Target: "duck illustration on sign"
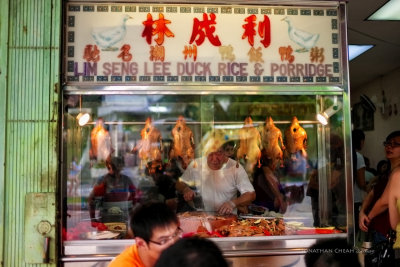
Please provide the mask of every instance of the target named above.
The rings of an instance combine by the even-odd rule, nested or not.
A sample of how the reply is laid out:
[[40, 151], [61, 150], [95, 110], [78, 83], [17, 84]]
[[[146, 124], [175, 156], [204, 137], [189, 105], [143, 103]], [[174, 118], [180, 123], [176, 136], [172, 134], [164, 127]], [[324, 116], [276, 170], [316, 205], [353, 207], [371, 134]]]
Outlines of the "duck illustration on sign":
[[119, 25], [111, 27], [107, 27], [95, 28], [92, 30], [91, 34], [97, 45], [102, 48], [103, 51], [116, 51], [119, 49], [116, 47], [112, 47], [115, 45], [119, 42], [125, 37], [126, 33], [126, 23], [128, 19], [132, 19], [132, 17], [126, 14], [127, 15], [123, 16], [121, 21]]
[[282, 21], [286, 21], [288, 24], [288, 34], [290, 39], [302, 48], [296, 50], [296, 52], [305, 52], [309, 51], [312, 47], [314, 47], [319, 38], [319, 34], [315, 34], [304, 31], [297, 28], [293, 27], [292, 23], [289, 17], [286, 17], [282, 19]]

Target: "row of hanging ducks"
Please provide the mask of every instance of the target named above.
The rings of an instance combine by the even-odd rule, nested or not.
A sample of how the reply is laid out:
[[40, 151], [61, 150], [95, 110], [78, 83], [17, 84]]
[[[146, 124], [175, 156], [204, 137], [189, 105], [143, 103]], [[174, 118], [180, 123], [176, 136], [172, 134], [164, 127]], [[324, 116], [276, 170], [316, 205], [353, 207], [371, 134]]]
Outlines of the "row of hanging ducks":
[[[236, 153], [236, 159], [238, 162], [243, 159], [246, 163], [246, 169], [253, 167], [257, 164], [260, 168], [260, 161], [262, 153], [275, 162], [279, 162], [282, 166], [284, 152], [287, 157], [300, 152], [303, 157], [307, 157], [306, 147], [307, 145], [307, 133], [300, 125], [297, 117], [293, 117], [290, 125], [284, 132], [285, 141], [283, 141], [282, 133], [280, 129], [276, 127], [271, 117], [267, 117], [264, 127], [260, 133], [254, 125], [250, 116], [246, 116], [243, 127], [238, 131], [239, 139], [239, 144]], [[172, 142], [168, 157], [170, 161], [175, 159], [181, 162], [184, 170], [195, 157], [195, 145], [193, 132], [187, 125], [183, 116], [179, 116], [174, 127], [171, 132], [172, 138]], [[161, 133], [152, 123], [151, 118], [147, 118], [144, 128], [141, 131], [141, 140], [132, 150], [133, 153], [138, 153], [139, 158], [144, 162], [155, 161], [161, 161], [162, 151], [162, 137]], [[209, 152], [222, 146], [226, 140], [226, 135], [213, 135], [206, 143], [203, 150]]]

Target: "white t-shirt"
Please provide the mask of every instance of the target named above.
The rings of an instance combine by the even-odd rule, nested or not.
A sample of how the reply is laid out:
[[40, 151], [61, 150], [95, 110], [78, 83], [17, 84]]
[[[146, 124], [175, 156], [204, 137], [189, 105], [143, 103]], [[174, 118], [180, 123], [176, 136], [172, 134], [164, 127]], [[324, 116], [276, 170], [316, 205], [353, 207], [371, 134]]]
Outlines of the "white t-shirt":
[[194, 187], [198, 190], [202, 197], [205, 211], [217, 211], [220, 206], [225, 202], [231, 200], [236, 199], [238, 190], [242, 194], [249, 192], [253, 192], [254, 188], [250, 182], [247, 174], [243, 167], [239, 164], [238, 168], [236, 161], [229, 159], [227, 163], [219, 170], [211, 170], [208, 166], [206, 157], [194, 160], [198, 166], [195, 167], [193, 160], [191, 163], [183, 174], [181, 180], [190, 186]]
[[[356, 203], [360, 203], [362, 202], [365, 195], [365, 191], [361, 190], [358, 186], [356, 181], [354, 181], [354, 202]], [[357, 160], [357, 164], [356, 169], [358, 170], [367, 166], [365, 164], [364, 157], [358, 152], [356, 152]], [[356, 177], [353, 178], [356, 179]]]

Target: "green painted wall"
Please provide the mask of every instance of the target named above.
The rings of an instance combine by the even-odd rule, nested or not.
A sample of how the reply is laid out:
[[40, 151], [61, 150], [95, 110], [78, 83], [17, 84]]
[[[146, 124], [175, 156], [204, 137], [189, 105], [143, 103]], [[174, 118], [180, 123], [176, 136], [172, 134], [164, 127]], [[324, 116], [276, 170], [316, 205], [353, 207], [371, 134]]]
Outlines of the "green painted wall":
[[6, 131], [5, 133], [6, 125], [6, 91], [7, 61], [7, 49], [8, 9], [8, 0], [0, 0], [0, 249], [0, 261], [3, 262], [4, 232], [4, 212], [5, 196], [4, 192], [5, 184], [4, 176], [5, 172], [4, 164], [5, 160], [5, 141]]
[[[25, 254], [33, 252], [25, 250], [25, 241], [27, 233], [25, 233], [25, 199], [28, 194], [38, 192], [47, 193], [56, 192], [57, 185], [58, 149], [58, 140], [60, 88], [59, 82], [60, 78], [61, 14], [62, 5], [61, 0], [0, 0], [0, 127], [0, 224], [1, 266], [39, 266], [43, 264], [30, 263], [25, 260]], [[51, 253], [52, 265], [56, 265], [57, 235], [55, 225], [50, 235], [52, 239]], [[50, 213], [54, 215], [57, 205], [53, 205], [54, 211]], [[36, 242], [41, 245], [41, 239]]]

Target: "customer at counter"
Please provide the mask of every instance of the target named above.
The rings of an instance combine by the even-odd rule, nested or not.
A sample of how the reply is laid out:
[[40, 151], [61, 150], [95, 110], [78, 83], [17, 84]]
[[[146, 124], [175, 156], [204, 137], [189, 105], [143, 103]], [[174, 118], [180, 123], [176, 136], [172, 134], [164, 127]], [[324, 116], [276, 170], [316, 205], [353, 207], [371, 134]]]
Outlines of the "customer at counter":
[[[216, 151], [210, 153], [205, 157], [194, 160], [185, 171], [176, 185], [177, 191], [183, 194], [185, 201], [193, 201], [195, 197], [200, 195], [202, 199], [204, 207], [204, 211], [218, 212], [220, 214], [228, 214], [237, 213], [237, 208], [242, 212], [247, 213], [247, 205], [254, 201], [256, 196], [255, 191], [244, 168], [234, 160], [229, 158], [221, 147]], [[196, 192], [191, 188], [196, 188]], [[238, 191], [240, 194], [238, 197]]]
[[182, 236], [182, 231], [179, 227], [179, 222], [175, 212], [170, 209], [166, 204], [158, 202], [149, 202], [136, 208], [131, 215], [131, 227], [135, 240], [135, 244], [127, 248], [109, 263], [108, 267], [153, 267], [163, 251], [177, 241]]
[[[91, 192], [88, 198], [89, 210], [91, 221], [93, 223], [99, 222], [106, 223], [121, 223], [128, 224], [129, 214], [136, 203], [136, 188], [131, 180], [128, 176], [121, 174], [121, 171], [124, 165], [124, 160], [120, 157], [109, 156], [106, 161], [106, 166], [108, 170], [108, 173], [98, 179]], [[96, 209], [100, 210], [96, 217]]]
[[280, 159], [273, 159], [268, 157], [266, 153], [262, 153], [261, 162], [262, 166], [255, 171], [253, 184], [255, 188], [256, 196], [255, 204], [268, 208], [269, 211], [273, 211], [283, 213], [285, 213], [288, 205], [286, 201], [285, 191], [276, 174], [276, 166], [280, 163], [276, 162]]

